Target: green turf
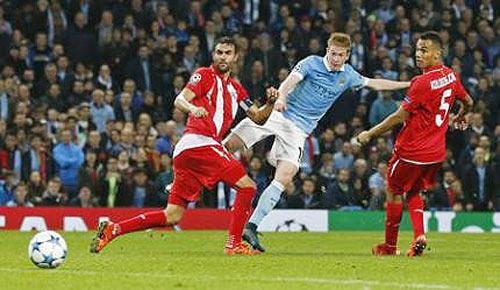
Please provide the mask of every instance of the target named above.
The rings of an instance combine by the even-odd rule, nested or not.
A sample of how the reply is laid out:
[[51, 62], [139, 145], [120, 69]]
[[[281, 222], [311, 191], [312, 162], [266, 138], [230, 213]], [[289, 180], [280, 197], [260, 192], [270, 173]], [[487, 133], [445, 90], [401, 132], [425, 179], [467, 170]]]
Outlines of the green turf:
[[[242, 257], [228, 257], [224, 255], [222, 249], [226, 234], [222, 232], [143, 232], [120, 237], [100, 254], [90, 254], [87, 249], [93, 233], [63, 233], [69, 248], [69, 258], [61, 268], [53, 270], [37, 269], [27, 258], [27, 245], [33, 233], [0, 231], [0, 244], [2, 248], [0, 267], [0, 289], [105, 289], [109, 290], [128, 289], [294, 289], [499, 289], [500, 285], [500, 234], [444, 234], [430, 233], [430, 249], [424, 257], [415, 258], [399, 257], [372, 257], [370, 247], [382, 237], [382, 233], [352, 232], [308, 233], [268, 233], [262, 238], [269, 251], [262, 256]], [[409, 233], [404, 233], [399, 241], [404, 251], [410, 239]]]

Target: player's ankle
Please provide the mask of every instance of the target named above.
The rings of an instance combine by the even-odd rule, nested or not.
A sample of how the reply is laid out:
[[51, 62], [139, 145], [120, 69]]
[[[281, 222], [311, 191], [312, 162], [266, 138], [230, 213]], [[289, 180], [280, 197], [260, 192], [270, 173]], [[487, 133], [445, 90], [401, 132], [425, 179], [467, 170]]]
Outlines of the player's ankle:
[[249, 222], [248, 224], [247, 222], [246, 228], [253, 231], [256, 231], [258, 227], [255, 223]]

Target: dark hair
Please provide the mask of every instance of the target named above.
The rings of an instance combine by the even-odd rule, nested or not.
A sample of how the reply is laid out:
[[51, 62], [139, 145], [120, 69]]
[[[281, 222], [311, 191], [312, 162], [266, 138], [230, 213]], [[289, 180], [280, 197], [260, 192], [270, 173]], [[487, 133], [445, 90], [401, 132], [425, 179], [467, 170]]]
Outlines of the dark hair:
[[238, 51], [237, 45], [235, 39], [231, 37], [227, 36], [222, 36], [224, 37], [220, 37], [216, 42], [214, 47], [219, 44], [226, 44], [234, 46], [235, 50], [235, 53], [239, 52]]
[[430, 40], [440, 48], [443, 46], [441, 38], [438, 32], [434, 31], [428, 31], [421, 34], [420, 39], [425, 40]]

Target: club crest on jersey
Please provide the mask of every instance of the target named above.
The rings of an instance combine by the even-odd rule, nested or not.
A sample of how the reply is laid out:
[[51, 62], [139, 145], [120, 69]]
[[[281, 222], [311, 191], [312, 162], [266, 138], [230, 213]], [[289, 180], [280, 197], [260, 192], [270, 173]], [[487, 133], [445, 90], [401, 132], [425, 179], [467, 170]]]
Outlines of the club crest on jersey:
[[343, 77], [340, 77], [339, 81], [339, 85], [342, 86], [344, 86], [346, 81], [345, 77], [341, 76]]
[[191, 77], [189, 81], [189, 83], [193, 84], [197, 84], [201, 79], [201, 75], [198, 73], [194, 73]]

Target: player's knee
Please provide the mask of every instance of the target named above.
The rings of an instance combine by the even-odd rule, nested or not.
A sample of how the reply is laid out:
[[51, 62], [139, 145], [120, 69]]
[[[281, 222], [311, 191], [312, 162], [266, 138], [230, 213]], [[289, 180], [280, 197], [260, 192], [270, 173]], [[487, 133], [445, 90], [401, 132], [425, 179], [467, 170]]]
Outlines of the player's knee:
[[243, 147], [243, 143], [240, 138], [236, 135], [235, 134], [231, 134], [223, 143], [227, 150], [232, 153], [236, 151], [237, 151]]
[[240, 188], [246, 188], [251, 189], [255, 191], [257, 188], [255, 182], [247, 175], [241, 179], [240, 180], [237, 185]]
[[181, 207], [177, 206], [175, 208], [173, 207], [168, 207], [164, 210], [164, 214], [165, 214], [167, 220], [167, 224], [172, 225], [179, 223], [182, 218], [183, 213], [183, 209]]

